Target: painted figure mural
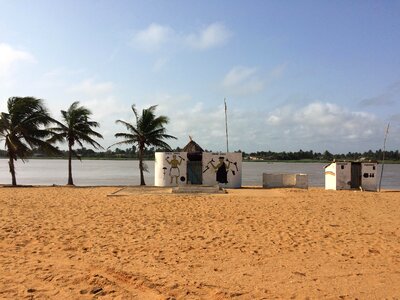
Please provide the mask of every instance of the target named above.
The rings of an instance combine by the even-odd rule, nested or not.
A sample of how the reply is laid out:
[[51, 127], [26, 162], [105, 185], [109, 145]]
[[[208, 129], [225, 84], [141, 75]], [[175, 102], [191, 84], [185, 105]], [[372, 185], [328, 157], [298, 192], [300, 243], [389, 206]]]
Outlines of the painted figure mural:
[[[204, 171], [202, 172], [204, 173], [210, 170], [210, 166], [211, 166], [216, 175], [216, 181], [219, 183], [227, 184], [228, 182], [228, 174], [230, 170], [234, 176], [238, 170], [237, 162], [233, 162], [229, 160], [229, 159], [222, 156], [221, 155], [218, 159], [218, 163], [216, 165], [213, 157], [209, 162], [208, 162]], [[235, 165], [235, 168], [231, 170], [231, 165]]]
[[219, 183], [228, 183], [227, 178], [227, 170], [229, 170], [230, 164], [229, 162], [227, 167], [224, 161], [224, 157], [219, 157], [219, 161], [215, 166], [214, 162], [215, 162], [213, 158], [209, 163], [212, 167], [214, 170], [216, 174], [216, 181]]
[[229, 171], [230, 163], [229, 161], [227, 166], [224, 161], [224, 157], [219, 157], [219, 163], [215, 166], [212, 161], [211, 164], [216, 172], [216, 181], [220, 183], [228, 183], [227, 178], [227, 172]]
[[[170, 186], [197, 185], [214, 186], [218, 184], [222, 187], [227, 188], [236, 188], [241, 187], [242, 153], [202, 152], [196, 156], [188, 156], [188, 152], [156, 152], [155, 157], [155, 186]], [[194, 174], [196, 175], [197, 181], [193, 180]], [[190, 163], [190, 168], [187, 167]]]
[[173, 158], [169, 160], [169, 156], [166, 157], [166, 162], [170, 165], [170, 169], [169, 173], [170, 177], [170, 183], [172, 184], [175, 178], [175, 183], [178, 184], [178, 180], [180, 176], [180, 171], [179, 167], [184, 159], [184, 158], [179, 155], [179, 160], [177, 159], [177, 155], [173, 153], [172, 157]]

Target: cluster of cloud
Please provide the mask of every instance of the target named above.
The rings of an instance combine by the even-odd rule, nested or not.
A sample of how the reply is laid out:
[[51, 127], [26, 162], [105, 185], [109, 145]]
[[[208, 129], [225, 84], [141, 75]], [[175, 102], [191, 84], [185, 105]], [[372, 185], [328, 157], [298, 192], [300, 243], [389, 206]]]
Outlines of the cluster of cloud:
[[[255, 151], [260, 150], [287, 151], [308, 150], [322, 151], [327, 150], [337, 153], [352, 151], [360, 151], [370, 149], [379, 149], [385, 124], [374, 115], [366, 112], [353, 111], [335, 104], [323, 102], [313, 102], [304, 106], [292, 105], [284, 105], [269, 113], [264, 110], [255, 111], [230, 109], [228, 113], [228, 118], [231, 150]], [[169, 94], [157, 98], [158, 108], [158, 113], [166, 115], [170, 118], [171, 122], [168, 126], [169, 133], [179, 138], [178, 142], [171, 142], [172, 145], [181, 147], [185, 145], [190, 134], [202, 147], [216, 151], [225, 151], [225, 131], [224, 108], [222, 103], [214, 107], [206, 106], [200, 101], [196, 102], [189, 96], [173, 97]]]
[[341, 151], [347, 148], [364, 146], [369, 144], [377, 146], [380, 141], [384, 124], [375, 115], [365, 112], [351, 111], [335, 104], [319, 102], [314, 102], [302, 107], [291, 105], [287, 105], [276, 109], [266, 116], [265, 123], [274, 133], [273, 138], [290, 141], [297, 145], [303, 144], [309, 146], [323, 145]]
[[222, 23], [213, 23], [203, 28], [197, 32], [185, 34], [181, 34], [170, 27], [154, 23], [150, 24], [147, 28], [137, 31], [133, 36], [130, 43], [132, 47], [151, 52], [159, 50], [170, 43], [176, 45], [184, 47], [189, 47], [194, 49], [203, 50], [221, 46], [223, 45], [231, 38], [232, 34]]
[[282, 63], [284, 64], [279, 65], [274, 68], [269, 72], [263, 75], [257, 67], [236, 66], [229, 70], [222, 80], [221, 85], [225, 95], [236, 96], [248, 96], [259, 93], [265, 89], [273, 80], [280, 78], [283, 74], [287, 66], [287, 63]]
[[26, 51], [20, 50], [18, 50], [14, 48], [10, 45], [5, 43], [0, 43], [0, 77], [6, 76], [11, 69], [13, 65], [14, 65], [19, 62], [27, 62], [34, 63], [35, 59], [33, 55]]
[[[175, 141], [170, 141], [173, 147], [184, 147], [189, 140], [189, 135], [207, 149], [214, 146], [213, 150], [219, 150], [223, 145], [218, 146], [221, 139], [224, 140], [225, 131], [224, 122], [224, 113], [222, 104], [213, 107], [209, 105], [204, 105], [204, 102], [195, 100], [189, 95], [173, 95], [166, 93], [162, 94], [154, 95], [150, 98], [158, 105], [156, 113], [168, 116], [171, 122], [167, 125], [168, 133], [175, 136], [179, 139]], [[143, 105], [145, 108], [152, 104]]]
[[[335, 104], [323, 102], [313, 102], [303, 106], [293, 104], [289, 105], [283, 105], [270, 112], [261, 109], [254, 111], [247, 109], [236, 109], [228, 104], [228, 117], [230, 140], [230, 150], [256, 151], [261, 150], [283, 151], [312, 150], [322, 152], [326, 150], [336, 153], [351, 151], [364, 151], [368, 149], [378, 149], [381, 145], [385, 124], [374, 115], [366, 112], [353, 111]], [[188, 95], [159, 94], [149, 97], [152, 102], [139, 104], [138, 111], [155, 103], [159, 104], [155, 113], [169, 116], [170, 122], [167, 126], [168, 133], [179, 139], [167, 141], [174, 147], [183, 147], [189, 140], [189, 134], [204, 148], [215, 151], [225, 151], [225, 119], [223, 103], [207, 104]], [[56, 103], [52, 102], [54, 117], [58, 117], [60, 109], [67, 109], [74, 99], [85, 99], [80, 103], [93, 111], [92, 119], [100, 123], [101, 127], [97, 130], [103, 134], [104, 140], [98, 141], [106, 148], [118, 141], [113, 135], [117, 132], [123, 132], [127, 129], [115, 124], [115, 120], [123, 119], [129, 122], [135, 122], [129, 106], [119, 100], [115, 95], [115, 84], [111, 82], [101, 82], [89, 78], [69, 86], [64, 100]]]
[[171, 28], [167, 26], [163, 26], [156, 23], [152, 23], [145, 29], [141, 30], [136, 33], [132, 39], [131, 44], [134, 47], [145, 50], [149, 51], [153, 51], [157, 50], [174, 37], [175, 33]]
[[238, 66], [231, 69], [225, 76], [222, 82], [222, 86], [224, 90], [228, 91], [230, 94], [242, 96], [245, 95], [249, 95], [257, 93], [261, 91], [265, 88], [266, 84], [266, 79], [259, 76], [256, 68], [251, 68], [240, 66]]
[[232, 34], [223, 24], [219, 23], [213, 23], [196, 33], [192, 33], [187, 36], [186, 39], [187, 44], [196, 49], [202, 50], [216, 47], [224, 45], [227, 41], [231, 38]]
[[[0, 41], [0, 96], [2, 100], [8, 99], [12, 94], [9, 93], [18, 85], [16, 84], [21, 84], [19, 74], [20, 68], [31, 65], [36, 63], [36, 59], [30, 52], [16, 48], [9, 44]], [[6, 108], [6, 101], [0, 101], [0, 111], [4, 111]]]
[[107, 147], [116, 142], [115, 141], [114, 135], [117, 131], [114, 122], [129, 111], [129, 107], [119, 101], [115, 94], [115, 85], [112, 81], [100, 82], [92, 78], [86, 78], [77, 83], [70, 86], [67, 90], [71, 98], [76, 99], [82, 99], [81, 104], [90, 109], [92, 113], [92, 117], [95, 121], [99, 122], [101, 127], [99, 131], [101, 132], [104, 137], [104, 142], [102, 142], [103, 146]]
[[[371, 149], [376, 149], [380, 147], [385, 124], [376, 115], [362, 111], [353, 111], [339, 105], [319, 101], [300, 106], [293, 104], [283, 105], [269, 112], [261, 109], [254, 111], [247, 109], [236, 110], [231, 107], [228, 112], [231, 150], [255, 151], [260, 150], [287, 151], [295, 151], [299, 149], [321, 151], [344, 152]], [[81, 103], [93, 111], [93, 119], [101, 124], [100, 131], [105, 138], [102, 144], [106, 147], [116, 142], [114, 133], [126, 130], [115, 124], [115, 119], [124, 119], [132, 123], [133, 116], [129, 106], [116, 96], [116, 84], [110, 81], [99, 81], [79, 71], [79, 77], [84, 78], [77, 82], [75, 76], [69, 75], [73, 80], [65, 80], [66, 70], [59, 70], [43, 75], [44, 87], [36, 83], [41, 90], [51, 91], [44, 97], [49, 100], [52, 112], [57, 119], [60, 109], [66, 109], [73, 101], [82, 99]], [[141, 105], [138, 110], [158, 102], [157, 113], [168, 116], [171, 121], [167, 127], [169, 133], [177, 137], [179, 141], [170, 141], [173, 147], [185, 145], [191, 136], [205, 148], [216, 151], [225, 150], [225, 124], [223, 103], [207, 104], [199, 99], [195, 99], [190, 95], [180, 95], [161, 94], [148, 96], [152, 103]], [[221, 81], [221, 87], [232, 94], [241, 95], [250, 95], [260, 93], [275, 79], [281, 77], [286, 68], [286, 64], [282, 64], [267, 72], [262, 72], [257, 67], [235, 66], [227, 72]], [[179, 37], [188, 46], [198, 49], [206, 49], [223, 45], [230, 38], [230, 32], [221, 24], [215, 22], [197, 33]], [[177, 37], [176, 31], [153, 23], [145, 30], [137, 33], [135, 39], [148, 49], [155, 49]], [[23, 62], [28, 63], [36, 62], [34, 56], [26, 51], [19, 50], [7, 44], [0, 43], [0, 78], [11, 72], [15, 64]], [[364, 105], [386, 105], [388, 97], [366, 100], [360, 103]], [[391, 97], [398, 92], [399, 83], [388, 88], [387, 95]], [[399, 115], [395, 115], [393, 119], [400, 120]], [[160, 60], [160, 65], [166, 62]]]
[[69, 88], [70, 91], [76, 93], [80, 93], [86, 96], [95, 97], [99, 97], [105, 94], [112, 92], [114, 88], [114, 84], [111, 82], [102, 82], [96, 83], [94, 79], [92, 78], [88, 78], [90, 79], [85, 79], [77, 84], [75, 84]]

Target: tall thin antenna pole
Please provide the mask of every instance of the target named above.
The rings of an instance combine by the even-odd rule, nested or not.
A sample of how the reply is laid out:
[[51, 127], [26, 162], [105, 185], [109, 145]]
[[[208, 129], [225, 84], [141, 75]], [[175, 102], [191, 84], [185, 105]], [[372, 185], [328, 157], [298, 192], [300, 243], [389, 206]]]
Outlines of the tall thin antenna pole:
[[228, 126], [227, 113], [227, 109], [226, 98], [224, 98], [225, 115], [225, 119], [226, 135], [226, 146], [227, 152], [229, 152], [228, 139]]
[[382, 162], [381, 174], [380, 175], [379, 188], [378, 190], [380, 193], [381, 189], [381, 185], [383, 174], [384, 167], [385, 155], [386, 144], [387, 136], [389, 132], [390, 121], [387, 126], [385, 134], [383, 147]]

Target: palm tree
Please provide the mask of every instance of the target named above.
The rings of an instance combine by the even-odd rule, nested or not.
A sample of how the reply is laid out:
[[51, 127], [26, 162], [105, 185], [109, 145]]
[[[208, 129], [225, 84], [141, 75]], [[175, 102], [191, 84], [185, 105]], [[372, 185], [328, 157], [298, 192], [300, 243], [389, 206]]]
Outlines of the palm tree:
[[115, 138], [123, 138], [126, 140], [113, 144], [112, 146], [119, 144], [136, 144], [138, 147], [140, 176], [140, 185], [145, 185], [145, 182], [143, 174], [144, 169], [143, 156], [146, 146], [156, 146], [171, 151], [171, 147], [167, 143], [162, 140], [167, 139], [176, 139], [176, 137], [166, 134], [166, 129], [164, 126], [170, 121], [167, 117], [163, 115], [156, 117], [155, 112], [157, 105], [155, 105], [143, 110], [141, 116], [139, 116], [134, 104], [131, 106], [132, 110], [135, 116], [136, 121], [136, 125], [134, 125], [122, 120], [118, 120], [115, 122], [125, 126], [128, 131], [127, 133], [116, 133]]
[[44, 139], [51, 136], [51, 132], [45, 127], [56, 121], [50, 117], [50, 116], [42, 100], [32, 97], [12, 97], [8, 99], [7, 106], [8, 112], [2, 112], [0, 116], [0, 138], [5, 141], [5, 147], [9, 160], [9, 168], [12, 178], [12, 186], [17, 185], [14, 160], [15, 162], [18, 158], [25, 162], [36, 146], [47, 152], [57, 153], [59, 151]]
[[57, 122], [57, 127], [51, 128], [55, 135], [49, 140], [52, 142], [61, 142], [66, 141], [68, 144], [68, 185], [73, 185], [72, 168], [72, 154], [81, 161], [81, 157], [72, 149], [75, 143], [83, 147], [83, 141], [91, 145], [96, 149], [103, 148], [100, 144], [95, 141], [92, 137], [103, 138], [101, 134], [93, 130], [92, 127], [99, 127], [99, 123], [90, 120], [91, 111], [83, 106], [79, 106], [79, 101], [74, 101], [67, 111], [61, 110], [63, 124], [62, 122]]

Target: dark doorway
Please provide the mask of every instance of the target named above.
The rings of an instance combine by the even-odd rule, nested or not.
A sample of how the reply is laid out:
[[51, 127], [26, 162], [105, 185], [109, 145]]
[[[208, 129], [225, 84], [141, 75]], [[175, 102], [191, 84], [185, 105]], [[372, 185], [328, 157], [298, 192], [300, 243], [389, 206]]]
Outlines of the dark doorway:
[[352, 162], [351, 165], [351, 188], [357, 189], [361, 187], [361, 163], [356, 163]]
[[200, 152], [196, 152], [192, 153], [188, 153], [187, 158], [188, 156], [187, 169], [187, 180], [188, 184], [196, 184], [201, 185], [202, 183], [202, 153]]

